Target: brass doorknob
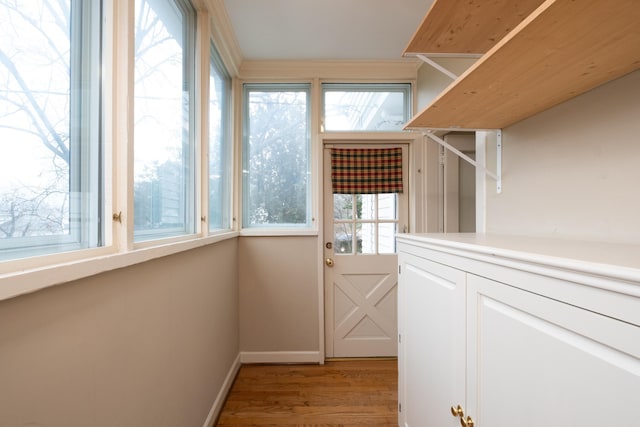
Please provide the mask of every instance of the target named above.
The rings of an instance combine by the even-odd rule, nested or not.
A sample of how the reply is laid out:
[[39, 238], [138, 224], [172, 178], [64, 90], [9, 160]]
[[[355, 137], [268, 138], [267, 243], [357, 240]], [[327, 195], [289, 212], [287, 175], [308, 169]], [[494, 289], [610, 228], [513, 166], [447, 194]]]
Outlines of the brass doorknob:
[[334, 263], [333, 259], [329, 258], [326, 258], [325, 262], [327, 266], [332, 267], [333, 267]]

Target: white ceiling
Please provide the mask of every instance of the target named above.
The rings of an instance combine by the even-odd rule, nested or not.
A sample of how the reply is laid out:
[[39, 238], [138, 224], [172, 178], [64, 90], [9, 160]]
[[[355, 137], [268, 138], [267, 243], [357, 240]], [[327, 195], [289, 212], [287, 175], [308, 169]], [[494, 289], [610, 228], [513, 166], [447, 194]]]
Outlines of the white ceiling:
[[223, 0], [244, 59], [263, 60], [335, 60], [398, 59], [429, 8], [433, 0]]

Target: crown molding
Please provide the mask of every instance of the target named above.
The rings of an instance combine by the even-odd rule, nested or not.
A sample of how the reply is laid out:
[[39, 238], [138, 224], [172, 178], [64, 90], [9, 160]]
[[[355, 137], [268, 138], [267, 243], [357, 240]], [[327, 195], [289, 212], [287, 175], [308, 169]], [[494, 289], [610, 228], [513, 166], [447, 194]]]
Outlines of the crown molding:
[[224, 4], [224, 0], [199, 0], [199, 2], [208, 12], [211, 23], [211, 36], [218, 51], [231, 77], [237, 77], [239, 73], [240, 67], [243, 61], [243, 57], [232, 25]]
[[346, 80], [395, 80], [404, 81], [416, 79], [419, 66], [419, 62], [409, 59], [401, 59], [397, 60], [273, 60], [243, 60], [238, 77], [245, 80], [260, 79], [308, 79], [319, 78], [327, 80], [334, 79]]

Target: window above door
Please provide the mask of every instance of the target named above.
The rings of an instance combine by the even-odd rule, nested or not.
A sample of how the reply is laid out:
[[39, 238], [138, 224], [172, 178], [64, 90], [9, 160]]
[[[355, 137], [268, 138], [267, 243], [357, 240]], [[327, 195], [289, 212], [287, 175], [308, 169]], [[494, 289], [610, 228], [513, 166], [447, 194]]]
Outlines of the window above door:
[[411, 116], [411, 85], [407, 83], [322, 83], [322, 131], [330, 132], [335, 131], [400, 131], [405, 123]]

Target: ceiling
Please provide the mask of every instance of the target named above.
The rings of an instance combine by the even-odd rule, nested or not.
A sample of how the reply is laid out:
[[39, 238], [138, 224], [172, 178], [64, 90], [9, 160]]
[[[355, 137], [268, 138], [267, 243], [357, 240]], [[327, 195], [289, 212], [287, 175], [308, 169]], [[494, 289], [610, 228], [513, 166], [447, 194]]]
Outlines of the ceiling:
[[429, 8], [433, 0], [223, 0], [244, 59], [257, 60], [378, 60], [401, 59], [403, 51]]

